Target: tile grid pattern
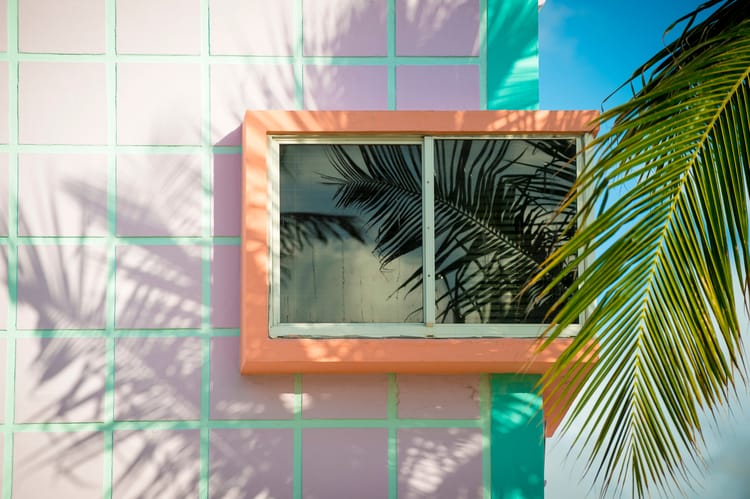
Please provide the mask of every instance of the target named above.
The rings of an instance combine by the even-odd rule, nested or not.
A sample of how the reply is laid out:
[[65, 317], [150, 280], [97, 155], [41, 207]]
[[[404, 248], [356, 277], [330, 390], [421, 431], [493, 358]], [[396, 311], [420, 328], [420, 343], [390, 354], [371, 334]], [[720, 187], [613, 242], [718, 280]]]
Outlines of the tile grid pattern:
[[[294, 53], [290, 56], [211, 55], [209, 26], [210, 0], [200, 0], [201, 42], [199, 55], [142, 55], [118, 54], [116, 47], [116, 0], [106, 0], [106, 48], [104, 54], [58, 54], [20, 53], [18, 45], [18, 0], [9, 0], [7, 6], [8, 34], [7, 52], [0, 55], [0, 62], [8, 62], [9, 136], [8, 145], [0, 145], [0, 154], [8, 155], [8, 235], [0, 238], [0, 246], [7, 254], [8, 295], [7, 329], [0, 334], [5, 343], [5, 383], [4, 418], [0, 424], [2, 439], [2, 485], [0, 497], [10, 499], [13, 489], [14, 435], [27, 432], [97, 432], [103, 435], [103, 465], [102, 496], [110, 497], [113, 490], [113, 456], [116, 433], [129, 430], [198, 430], [200, 435], [199, 497], [208, 497], [209, 489], [211, 431], [225, 429], [289, 429], [293, 431], [293, 497], [302, 497], [302, 433], [305, 428], [385, 428], [388, 432], [388, 488], [390, 497], [397, 497], [399, 465], [397, 449], [399, 430], [418, 428], [469, 428], [482, 430], [484, 449], [482, 465], [485, 497], [490, 494], [489, 435], [489, 381], [487, 376], [481, 377], [479, 394], [480, 414], [478, 419], [456, 419], [398, 418], [399, 393], [396, 375], [388, 375], [387, 417], [371, 419], [304, 419], [303, 414], [303, 376], [295, 376], [293, 417], [287, 420], [267, 419], [211, 420], [211, 339], [238, 336], [237, 328], [216, 328], [211, 325], [211, 280], [212, 250], [218, 246], [239, 247], [239, 237], [212, 235], [212, 161], [219, 155], [237, 155], [241, 151], [237, 145], [213, 145], [211, 134], [211, 65], [218, 62], [245, 65], [276, 63], [293, 63], [295, 80], [294, 98], [296, 108], [305, 108], [304, 77], [306, 67], [313, 65], [356, 66], [387, 66], [387, 109], [397, 109], [397, 66], [402, 65], [478, 65], [480, 77], [479, 105], [485, 109], [487, 96], [484, 81], [487, 49], [483, 35], [486, 31], [486, 0], [480, 0], [480, 55], [456, 57], [396, 56], [396, 0], [387, 0], [387, 55], [372, 57], [336, 57], [303, 55], [302, 0], [294, 0]], [[102, 419], [94, 422], [15, 422], [16, 350], [19, 339], [91, 338], [104, 341], [106, 353]], [[106, 249], [105, 327], [101, 329], [17, 329], [19, 248], [49, 245], [102, 246]], [[106, 236], [19, 235], [19, 155], [27, 153], [99, 153], [107, 156], [106, 213]], [[28, 62], [104, 62], [106, 74], [107, 126], [105, 145], [46, 144], [19, 144], [19, 65]], [[117, 340], [125, 338], [156, 338], [198, 338], [200, 342], [200, 418], [188, 420], [117, 420], [115, 410], [115, 373]], [[196, 63], [200, 66], [201, 95], [201, 145], [118, 145], [117, 116], [118, 68], [121, 63]], [[200, 156], [201, 208], [200, 235], [144, 237], [117, 235], [118, 154], [194, 154]], [[116, 280], [119, 251], [130, 246], [184, 246], [200, 248], [200, 323], [198, 328], [117, 328]]]

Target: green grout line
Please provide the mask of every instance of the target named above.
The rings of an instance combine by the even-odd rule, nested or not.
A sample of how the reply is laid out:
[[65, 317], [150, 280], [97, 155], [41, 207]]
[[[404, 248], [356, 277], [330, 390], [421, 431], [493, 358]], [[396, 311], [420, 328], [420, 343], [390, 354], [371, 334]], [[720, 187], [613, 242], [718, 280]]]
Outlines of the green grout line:
[[388, 87], [387, 91], [388, 95], [388, 110], [394, 110], [397, 108], [396, 89], [396, 67], [397, 65], [395, 56], [396, 52], [396, 13], [395, 0], [388, 0], [387, 7], [387, 55], [386, 62], [388, 66]]
[[207, 237], [195, 236], [171, 236], [139, 237], [127, 236], [123, 237], [105, 236], [21, 236], [16, 238], [16, 242], [19, 246], [52, 244], [53, 245], [106, 245], [113, 242], [118, 245], [152, 246], [157, 245], [188, 245], [210, 247], [214, 245], [227, 246], [239, 246], [241, 242], [240, 237], [226, 236]]
[[487, 46], [488, 34], [487, 11], [487, 0], [478, 0], [480, 1], [479, 50], [479, 68], [480, 102], [480, 109], [487, 110]]
[[8, 60], [8, 128], [9, 132], [8, 155], [9, 194], [8, 205], [7, 274], [8, 298], [7, 329], [5, 333], [6, 343], [6, 373], [5, 380], [6, 384], [4, 414], [2, 432], [3, 436], [2, 467], [2, 487], [0, 498], [11, 499], [13, 478], [13, 448], [14, 442], [13, 433], [15, 393], [16, 333], [18, 265], [18, 135], [18, 84], [19, 76], [18, 53], [18, 30], [17, 26], [18, 0], [8, 0], [6, 17], [8, 38], [7, 48]]
[[398, 493], [398, 433], [397, 429], [398, 419], [398, 386], [395, 374], [391, 373], [388, 376], [387, 407], [388, 437], [388, 454], [387, 458], [388, 468], [388, 481], [389, 499], [397, 499]]
[[293, 499], [302, 499], [303, 486], [302, 479], [302, 426], [302, 409], [303, 379], [301, 374], [296, 374], [294, 378], [294, 392], [295, 396], [294, 401], [292, 425], [293, 433]]
[[199, 499], [206, 499], [209, 494], [210, 450], [210, 432], [208, 424], [210, 420], [210, 362], [211, 342], [208, 336], [211, 332], [211, 269], [212, 247], [216, 241], [212, 239], [212, 206], [213, 202], [212, 151], [210, 86], [211, 82], [210, 69], [210, 11], [209, 0], [200, 0], [201, 23], [200, 65], [202, 89], [201, 96], [201, 142], [202, 146], [201, 181], [202, 190], [201, 229], [201, 328], [200, 332], [204, 336], [201, 343], [200, 440], [200, 463], [198, 495]]
[[484, 499], [491, 499], [492, 487], [492, 472], [491, 449], [491, 392], [489, 374], [482, 374], [480, 378], [479, 391], [479, 396], [480, 416], [482, 435], [482, 460], [483, 494]]
[[[115, 351], [116, 341], [112, 334], [116, 325], [116, 277], [117, 181], [117, 158], [116, 154], [117, 134], [117, 74], [116, 51], [116, 0], [107, 0], [105, 5], [106, 54], [107, 150], [107, 235], [106, 239], [107, 249], [107, 280], [105, 296], [105, 305], [106, 309], [105, 324], [106, 337], [105, 344], [105, 363], [106, 369], [103, 405], [104, 416], [103, 427], [104, 451], [103, 462], [103, 499], [109, 499], [113, 495], [114, 436], [112, 424], [115, 418]], [[87, 240], [83, 238], [80, 242], [85, 244]]]

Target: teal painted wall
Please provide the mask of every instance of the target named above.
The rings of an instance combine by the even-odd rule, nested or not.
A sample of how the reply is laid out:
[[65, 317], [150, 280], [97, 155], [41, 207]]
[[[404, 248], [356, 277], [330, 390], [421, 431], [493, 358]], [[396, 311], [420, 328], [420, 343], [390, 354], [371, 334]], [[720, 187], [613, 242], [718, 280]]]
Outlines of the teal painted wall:
[[538, 28], [538, 0], [487, 0], [488, 27], [487, 32], [487, 109], [537, 109], [539, 105]]
[[491, 429], [492, 499], [540, 499], [544, 497], [544, 425], [542, 409], [542, 398], [534, 389], [540, 377], [532, 375], [496, 374], [491, 376]]

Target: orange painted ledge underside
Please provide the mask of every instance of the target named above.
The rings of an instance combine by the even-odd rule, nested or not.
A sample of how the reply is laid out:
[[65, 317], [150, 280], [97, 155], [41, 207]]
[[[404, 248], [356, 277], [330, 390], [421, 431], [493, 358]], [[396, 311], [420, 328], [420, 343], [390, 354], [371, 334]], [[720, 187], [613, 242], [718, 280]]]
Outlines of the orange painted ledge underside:
[[[363, 373], [386, 372], [434, 374], [443, 373], [517, 373], [542, 374], [548, 370], [571, 340], [558, 339], [542, 352], [538, 351], [538, 340], [511, 338], [421, 339], [386, 338], [382, 339], [320, 339], [270, 338], [268, 317], [269, 305], [269, 232], [267, 154], [269, 135], [453, 135], [554, 134], [581, 135], [595, 133], [596, 111], [248, 111], [243, 122], [243, 213], [241, 271], [241, 374], [300, 373]], [[547, 420], [547, 433], [551, 434], [559, 419]]]

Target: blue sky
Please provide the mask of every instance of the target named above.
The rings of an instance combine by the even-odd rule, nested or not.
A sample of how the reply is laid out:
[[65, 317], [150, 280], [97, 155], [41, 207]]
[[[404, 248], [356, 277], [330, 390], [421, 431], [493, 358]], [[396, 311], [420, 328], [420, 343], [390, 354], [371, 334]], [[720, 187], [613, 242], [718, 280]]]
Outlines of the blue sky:
[[603, 100], [632, 74], [634, 70], [664, 46], [663, 35], [666, 28], [677, 19], [699, 5], [700, 1], [654, 0], [631, 0], [625, 1], [599, 0], [548, 0], [539, 13], [540, 81], [540, 93], [541, 109], [600, 109]]
[[[539, 43], [540, 55], [540, 109], [607, 109], [629, 97], [628, 90], [622, 91], [607, 102], [602, 102], [629, 77], [635, 69], [664, 46], [663, 32], [670, 24], [702, 3], [698, 1], [656, 0], [547, 0], [539, 15], [540, 23]], [[739, 386], [738, 400], [732, 404], [733, 415], [724, 410], [715, 424], [710, 418], [705, 417], [706, 437], [705, 452], [706, 472], [696, 481], [699, 485], [698, 491], [674, 492], [675, 496], [693, 499], [750, 499], [750, 466], [747, 459], [750, 454], [750, 389], [746, 386]], [[576, 499], [598, 496], [589, 488], [591, 478], [581, 481], [583, 462], [568, 454], [574, 436], [558, 434], [548, 442], [546, 471], [548, 499]], [[745, 327], [745, 346], [750, 343], [750, 327]]]

